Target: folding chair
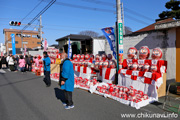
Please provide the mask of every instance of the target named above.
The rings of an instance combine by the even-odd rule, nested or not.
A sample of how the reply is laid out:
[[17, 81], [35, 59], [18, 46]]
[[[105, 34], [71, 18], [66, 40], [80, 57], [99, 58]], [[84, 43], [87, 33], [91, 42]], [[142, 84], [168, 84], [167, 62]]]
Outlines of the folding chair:
[[[166, 107], [164, 106], [168, 103], [166, 103], [168, 99], [169, 105], [171, 108], [172, 106], [170, 98], [173, 96], [171, 95], [169, 95], [169, 91], [171, 86], [175, 86], [177, 90], [177, 94], [178, 92], [179, 94], [180, 95], [180, 90], [178, 91], [178, 90], [180, 86], [180, 82], [172, 82], [174, 83], [170, 83], [168, 86], [167, 92], [166, 93], [165, 100], [163, 104], [163, 109]], [[174, 100], [179, 100], [180, 102], [180, 96], [178, 96], [177, 97], [176, 96]], [[174, 107], [173, 105], [174, 108], [178, 108], [178, 114], [180, 111], [180, 105], [179, 103], [179, 107]]]

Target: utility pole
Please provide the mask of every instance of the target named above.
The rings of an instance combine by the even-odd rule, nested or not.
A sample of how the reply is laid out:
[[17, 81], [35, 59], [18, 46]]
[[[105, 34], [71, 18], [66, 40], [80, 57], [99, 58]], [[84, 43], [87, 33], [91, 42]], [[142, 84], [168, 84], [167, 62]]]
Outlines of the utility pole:
[[122, 13], [122, 18], [123, 30], [123, 35], [125, 35], [125, 30], [124, 17], [124, 12], [123, 1], [121, 5]]
[[21, 44], [22, 56], [23, 54], [23, 30], [21, 30], [21, 43], [22, 45]]
[[[42, 16], [40, 14], [40, 18], [39, 23], [40, 21], [39, 28], [39, 32], [41, 43], [42, 41]], [[41, 49], [42, 49], [42, 48], [41, 47]]]
[[120, 39], [119, 41], [120, 34], [119, 36], [120, 31], [119, 28], [119, 24], [122, 23], [121, 16], [121, 11], [120, 0], [116, 0], [116, 14], [117, 18], [116, 23], [116, 47], [117, 51], [116, 49], [117, 53], [116, 51], [117, 59], [117, 73], [119, 70], [119, 58], [120, 60], [119, 55], [119, 50], [122, 49], [122, 45], [121, 48], [119, 48], [120, 46], [119, 45]]

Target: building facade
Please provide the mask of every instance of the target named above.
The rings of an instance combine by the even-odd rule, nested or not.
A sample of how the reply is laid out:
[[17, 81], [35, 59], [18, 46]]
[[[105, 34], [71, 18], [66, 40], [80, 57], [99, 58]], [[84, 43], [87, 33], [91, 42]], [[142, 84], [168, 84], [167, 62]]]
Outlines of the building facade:
[[12, 43], [11, 34], [15, 34], [15, 44], [16, 48], [22, 48], [22, 44], [24, 49], [25, 45], [26, 47], [27, 48], [32, 48], [41, 47], [41, 41], [39, 36], [38, 35], [38, 31], [36, 31], [24, 30], [21, 34], [21, 30], [13, 29], [3, 29], [4, 39], [5, 41], [6, 51], [8, 54], [11, 49], [12, 51]]

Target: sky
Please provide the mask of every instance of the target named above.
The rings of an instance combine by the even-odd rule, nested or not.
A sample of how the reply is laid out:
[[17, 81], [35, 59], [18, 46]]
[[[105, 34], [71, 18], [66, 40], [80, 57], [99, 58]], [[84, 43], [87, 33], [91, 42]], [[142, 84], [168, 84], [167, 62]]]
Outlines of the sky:
[[[103, 35], [101, 30], [102, 28], [114, 26], [116, 21], [116, 0], [56, 0], [56, 2], [46, 11], [42, 15], [42, 23], [43, 27], [42, 29], [44, 33], [42, 37], [47, 39], [49, 45], [57, 44], [56, 39], [63, 37], [70, 34], [77, 34], [82, 31], [89, 30], [97, 32], [99, 35]], [[4, 43], [4, 38], [3, 29], [17, 29], [21, 30], [27, 24], [52, 0], [0, 0], [0, 43]], [[120, 0], [123, 2], [124, 10], [124, 25], [130, 27], [132, 31], [136, 31], [151, 24], [155, 22], [155, 19], [159, 19], [158, 14], [168, 9], [165, 8], [165, 3], [170, 0]], [[37, 19], [25, 30], [38, 30], [39, 20]], [[10, 26], [9, 23], [11, 21], [21, 21], [23, 25], [19, 26]]]

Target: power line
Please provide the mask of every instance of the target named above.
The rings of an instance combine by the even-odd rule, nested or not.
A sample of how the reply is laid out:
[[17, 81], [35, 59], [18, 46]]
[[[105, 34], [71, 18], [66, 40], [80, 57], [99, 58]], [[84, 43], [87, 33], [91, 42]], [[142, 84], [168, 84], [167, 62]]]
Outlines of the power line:
[[41, 4], [43, 0], [42, 0], [29, 12], [21, 21], [21, 22], [28, 16]]
[[[56, 2], [55, 4], [63, 6], [66, 6], [75, 8], [86, 9], [91, 10], [104, 12], [115, 13], [115, 11], [114, 10], [104, 9], [96, 8], [88, 7], [77, 5], [66, 3], [60, 2]], [[147, 24], [145, 25], [149, 24], [141, 20], [139, 20], [136, 18], [132, 17], [129, 15], [124, 15], [128, 18], [134, 19], [134, 21], [139, 22], [142, 24]], [[48, 2], [48, 0], [43, 0], [44, 2]]]
[[52, 26], [58, 26], [63, 27], [76, 28], [89, 29], [102, 29], [100, 28], [93, 28], [83, 27], [71, 26], [58, 25], [47, 24], [43, 24], [45, 27], [45, 25]]
[[153, 19], [143, 15], [132, 10], [128, 8], [124, 7], [125, 9], [125, 11], [129, 12], [136, 15], [141, 17], [150, 21], [155, 21]]
[[[116, 13], [114, 12], [116, 11], [107, 9], [95, 8], [89, 7], [78, 5], [71, 4], [62, 2], [57, 2], [54, 4], [65, 6], [71, 7], [84, 9], [98, 11], [105, 12]], [[48, 2], [50, 0], [43, 0], [44, 2]]]
[[[135, 15], [143, 18], [150, 21], [154, 21], [152, 18], [148, 17], [137, 12], [126, 7], [123, 8], [125, 8], [125, 12], [128, 12]], [[97, 0], [81, 0], [83, 1], [97, 4], [106, 5], [108, 6], [111, 5], [115, 6], [115, 4], [108, 2], [101, 1]]]
[[95, 0], [80, 0], [83, 1], [93, 3], [104, 5], [108, 5], [109, 6], [110, 5], [115, 6], [115, 4], [108, 2], [101, 1]]
[[29, 26], [37, 19], [38, 19], [40, 15], [42, 15], [48, 8], [49, 10], [49, 7], [53, 4], [55, 4], [53, 3], [57, 0], [52, 0], [47, 6], [43, 8], [44, 9], [40, 11], [28, 24], [29, 25], [27, 25], [21, 30], [23, 31], [24, 30]]
[[147, 23], [141, 20], [135, 18], [126, 14], [125, 15], [128, 19], [129, 17], [131, 21], [132, 20], [138, 22], [142, 24], [149, 25], [149, 23]]

